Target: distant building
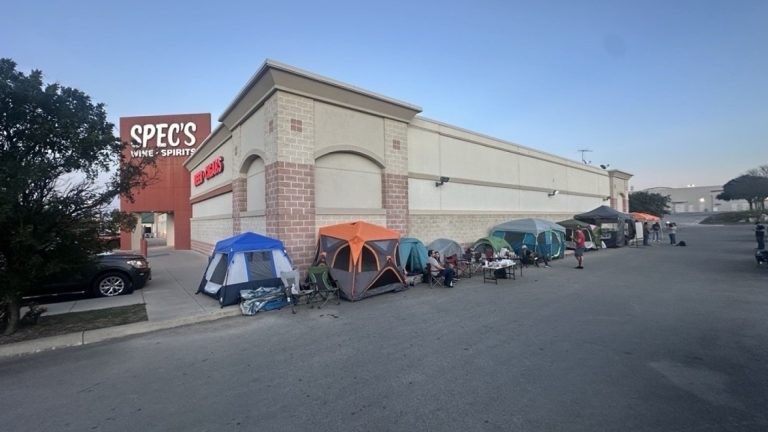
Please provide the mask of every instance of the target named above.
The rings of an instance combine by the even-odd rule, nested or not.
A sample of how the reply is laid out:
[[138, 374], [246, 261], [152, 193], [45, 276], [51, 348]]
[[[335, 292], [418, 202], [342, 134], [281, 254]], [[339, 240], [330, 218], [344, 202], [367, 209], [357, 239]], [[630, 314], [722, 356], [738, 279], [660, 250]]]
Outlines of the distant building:
[[660, 187], [645, 189], [644, 192], [655, 193], [671, 197], [670, 210], [672, 214], [699, 212], [723, 212], [749, 210], [749, 205], [746, 200], [723, 201], [715, 197], [723, 191], [722, 186], [693, 186], [680, 188]]

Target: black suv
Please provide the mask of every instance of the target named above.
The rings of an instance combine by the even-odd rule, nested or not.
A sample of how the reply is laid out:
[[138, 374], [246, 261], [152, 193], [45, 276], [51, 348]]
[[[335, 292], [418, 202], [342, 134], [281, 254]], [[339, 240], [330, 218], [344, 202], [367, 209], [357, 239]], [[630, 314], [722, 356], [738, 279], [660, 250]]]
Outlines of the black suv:
[[132, 293], [134, 289], [138, 289], [144, 286], [147, 281], [151, 280], [151, 270], [147, 261], [143, 255], [127, 253], [109, 253], [98, 255], [95, 266], [85, 269], [78, 274], [63, 276], [53, 279], [48, 283], [31, 293], [29, 297], [65, 294], [83, 293], [95, 296], [107, 297]]

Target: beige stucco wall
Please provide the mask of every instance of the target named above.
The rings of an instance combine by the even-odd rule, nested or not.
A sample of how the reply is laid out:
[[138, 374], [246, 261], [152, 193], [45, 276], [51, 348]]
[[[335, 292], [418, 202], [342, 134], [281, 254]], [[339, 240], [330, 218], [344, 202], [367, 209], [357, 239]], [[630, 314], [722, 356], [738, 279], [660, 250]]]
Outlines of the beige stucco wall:
[[[609, 179], [606, 171], [526, 148], [423, 119], [418, 117], [408, 128], [409, 153], [408, 157], [410, 210], [417, 212], [421, 210], [459, 210], [500, 211], [535, 213], [572, 214], [588, 210], [603, 204], [604, 198], [609, 195]], [[439, 187], [435, 187], [435, 180], [441, 176], [449, 177], [450, 181]], [[552, 197], [547, 194], [556, 188], [560, 194]]]
[[193, 220], [196, 218], [209, 217], [213, 216], [217, 217], [224, 216], [232, 216], [232, 193], [228, 192], [211, 198], [206, 200], [195, 203], [192, 206], [192, 216]]
[[314, 105], [315, 119], [315, 153], [320, 154], [335, 150], [354, 150], [366, 152], [374, 156], [380, 160], [384, 159], [384, 118], [316, 101]]
[[265, 174], [266, 170], [264, 160], [257, 157], [251, 161], [247, 168], [246, 179], [247, 190], [246, 211], [257, 211], [264, 212], [266, 209], [266, 179]]
[[382, 196], [381, 189], [381, 168], [367, 158], [356, 154], [344, 153], [331, 153], [316, 160], [315, 169], [315, 190], [316, 208], [355, 208], [380, 209]]

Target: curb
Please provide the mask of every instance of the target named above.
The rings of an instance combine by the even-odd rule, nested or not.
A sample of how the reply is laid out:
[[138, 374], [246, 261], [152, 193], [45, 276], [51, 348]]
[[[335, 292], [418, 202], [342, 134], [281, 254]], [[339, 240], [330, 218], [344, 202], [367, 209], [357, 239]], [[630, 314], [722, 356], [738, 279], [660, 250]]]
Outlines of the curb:
[[225, 308], [214, 312], [155, 322], [143, 322], [71, 333], [9, 344], [0, 346], [0, 358], [4, 358], [53, 350], [75, 346], [87, 345], [113, 339], [134, 335], [141, 334], [193, 324], [211, 321], [236, 316], [241, 316], [240, 308]]

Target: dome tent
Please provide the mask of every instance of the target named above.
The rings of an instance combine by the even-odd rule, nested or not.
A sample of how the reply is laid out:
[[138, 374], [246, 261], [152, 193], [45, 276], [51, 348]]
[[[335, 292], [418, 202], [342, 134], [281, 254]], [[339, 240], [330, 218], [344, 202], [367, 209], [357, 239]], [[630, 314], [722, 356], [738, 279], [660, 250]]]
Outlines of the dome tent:
[[399, 252], [400, 265], [410, 274], [423, 273], [428, 260], [427, 249], [420, 240], [413, 238], [406, 237], [400, 239]]
[[498, 254], [503, 247], [511, 251], [512, 251], [512, 248], [504, 238], [490, 236], [488, 237], [484, 237], [479, 239], [474, 243], [473, 248], [476, 252], [478, 252], [484, 257], [492, 256]]
[[438, 251], [442, 260], [444, 260], [447, 258], [455, 256], [456, 259], [461, 259], [464, 252], [463, 249], [459, 243], [453, 240], [442, 238], [440, 238], [433, 241], [428, 245], [428, 249]]
[[564, 241], [566, 229], [562, 226], [548, 220], [533, 218], [520, 219], [512, 220], [496, 226], [491, 229], [491, 235], [495, 237], [503, 238], [510, 244], [517, 255], [522, 255], [522, 246], [525, 245], [529, 250], [534, 251], [539, 254], [545, 254], [552, 258], [562, 258], [564, 255]]
[[315, 264], [319, 263], [321, 255], [325, 254], [330, 275], [337, 283], [341, 295], [348, 300], [353, 301], [390, 291], [398, 291], [407, 288], [406, 282], [399, 268], [398, 248], [400, 237], [399, 233], [384, 227], [360, 221], [323, 227], [319, 229], [319, 236]]
[[240, 290], [268, 287], [283, 286], [280, 278], [281, 272], [292, 272], [292, 263], [280, 240], [264, 236], [251, 232], [246, 232], [217, 242], [197, 291], [218, 299], [222, 307], [238, 303], [240, 299]]

